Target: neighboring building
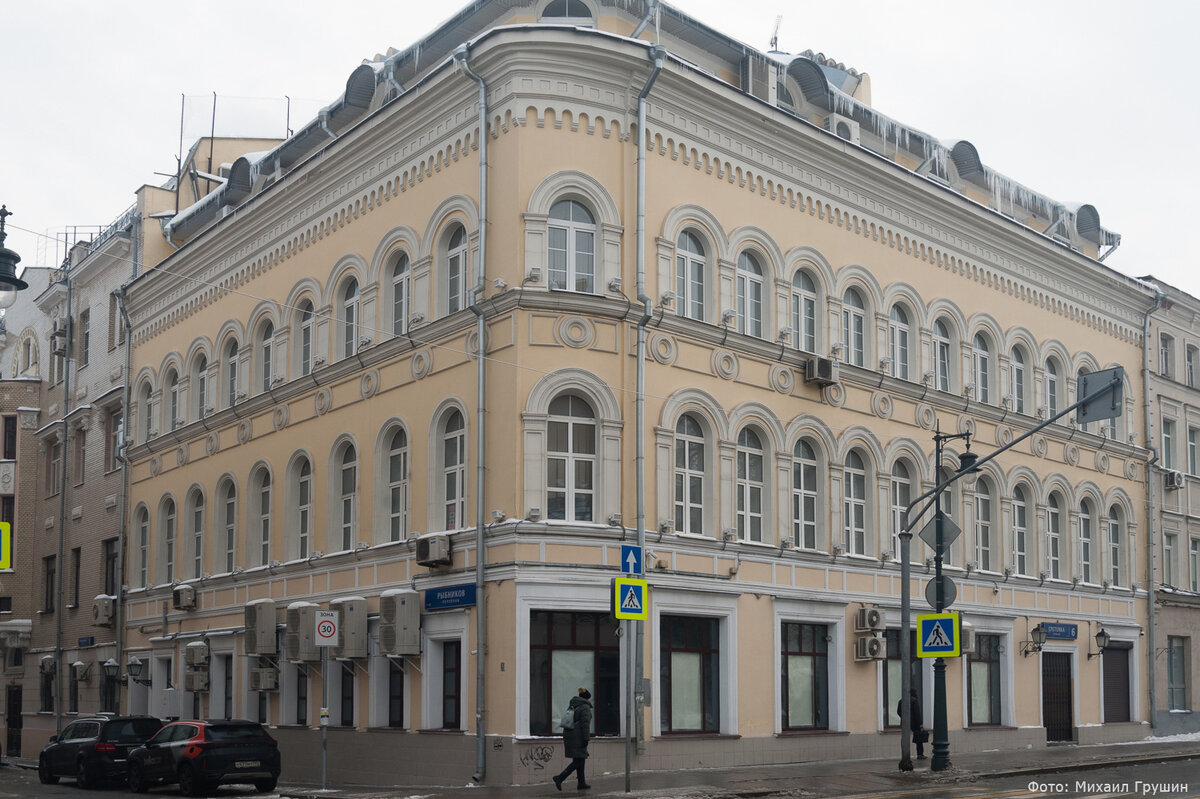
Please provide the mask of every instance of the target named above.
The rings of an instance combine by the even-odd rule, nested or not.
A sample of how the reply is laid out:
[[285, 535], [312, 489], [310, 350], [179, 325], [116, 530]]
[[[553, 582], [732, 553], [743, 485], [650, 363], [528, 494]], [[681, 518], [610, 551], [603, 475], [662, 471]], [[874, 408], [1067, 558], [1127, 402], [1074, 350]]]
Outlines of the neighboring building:
[[1148, 416], [1151, 443], [1160, 450], [1151, 491], [1156, 512], [1154, 541], [1156, 617], [1154, 627], [1155, 726], [1163, 734], [1200, 731], [1200, 695], [1195, 684], [1195, 675], [1200, 674], [1200, 504], [1200, 324], [1200, 300], [1150, 275], [1142, 279], [1161, 290], [1159, 306], [1150, 318], [1147, 358], [1149, 371]]
[[[1141, 329], [1153, 292], [1098, 262], [1119, 241], [1090, 205], [1068, 208], [986, 168], [970, 142], [943, 143], [872, 110], [868, 77], [822, 56], [762, 54], [666, 6], [628, 0], [498, 0], [472, 4], [411, 48], [353, 70], [344, 95], [282, 145], [232, 160], [226, 182], [207, 195], [155, 206], [184, 209], [142, 232], [145, 270], [127, 286], [131, 333], [126, 636], [147, 684], [130, 684], [128, 709], [173, 717], [253, 717], [276, 725], [289, 779], [315, 777], [321, 683], [309, 602], [341, 611], [343, 631], [329, 674], [331, 780], [541, 782], [558, 739], [555, 718], [578, 684], [590, 685], [596, 707], [592, 770], [623, 768], [629, 649], [643, 641], [644, 706], [636, 705], [637, 769], [767, 763], [896, 752], [900, 585], [896, 537], [901, 507], [954, 470], [960, 446], [932, 465], [932, 431], [972, 432], [977, 453], [1006, 444], [1074, 401], [1077, 374], [1124, 365], [1126, 405], [1120, 418], [1082, 430], [1066, 417], [948, 491], [950, 512], [964, 531], [947, 556], [974, 650], [948, 667], [953, 751], [1143, 738], [1148, 728], [1147, 560], [1136, 546], [1146, 500]], [[639, 487], [644, 489], [650, 616], [641, 638], [618, 635], [610, 604], [622, 544], [635, 540]], [[923, 595], [930, 552], [916, 540], [914, 597]], [[913, 669], [929, 718], [930, 664]], [[1057, 623], [1041, 652], [1030, 647], [1038, 623]], [[638, 332], [646, 333], [645, 386], [639, 393]], [[1098, 658], [1092, 636], [1102, 628], [1112, 641]], [[647, 98], [645, 132], [636, 128], [640, 93]], [[645, 156], [645, 192], [638, 192], [638, 156]], [[195, 147], [182, 169], [201, 171]]]

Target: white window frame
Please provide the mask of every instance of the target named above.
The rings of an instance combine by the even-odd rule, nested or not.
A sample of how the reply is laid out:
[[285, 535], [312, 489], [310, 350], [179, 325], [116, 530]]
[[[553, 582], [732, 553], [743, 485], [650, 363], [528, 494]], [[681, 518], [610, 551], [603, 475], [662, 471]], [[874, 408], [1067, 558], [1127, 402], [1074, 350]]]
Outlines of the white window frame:
[[[398, 427], [388, 435], [387, 471], [388, 481], [388, 541], [396, 541], [408, 539], [409, 504], [409, 442], [407, 432], [403, 427]], [[403, 443], [398, 447], [396, 441], [403, 436]]]
[[1026, 359], [1020, 347], [1013, 347], [1010, 353], [1010, 387], [1013, 397], [1013, 412], [1024, 414], [1026, 410], [1026, 387], [1028, 373], [1026, 367]]
[[[705, 497], [708, 489], [707, 472], [709, 453], [709, 444], [704, 425], [692, 414], [684, 414], [677, 420], [672, 445], [672, 486], [671, 493], [676, 532], [698, 535], [704, 535], [707, 518], [706, 503], [702, 500], [698, 505], [688, 500], [692, 493], [689, 489], [697, 479], [700, 485], [700, 497]], [[696, 447], [700, 450], [701, 470], [690, 469], [692, 449]], [[699, 430], [699, 434], [679, 430], [685, 423], [689, 419]], [[692, 529], [691, 520], [698, 510], [701, 529]], [[679, 446], [682, 442], [685, 452], [682, 465], [679, 456]], [[680, 483], [684, 490], [682, 501], [678, 491]]]
[[818, 490], [820, 471], [820, 462], [817, 448], [803, 438], [796, 442], [792, 458], [792, 537], [794, 546], [799, 549], [816, 550], [819, 545], [818, 530], [819, 532], [818, 516], [820, 512], [820, 494]]
[[[867, 498], [867, 472], [866, 461], [858, 451], [852, 449], [847, 453], [843, 468], [843, 540], [847, 553], [857, 555], [866, 555], [867, 529], [869, 524]], [[853, 465], [852, 459], [857, 459], [857, 465]]]
[[[598, 458], [598, 423], [596, 411], [586, 399], [574, 394], [566, 393], [554, 398], [550, 404], [552, 410], [563, 398], [570, 404], [581, 403], [588, 409], [589, 415], [570, 414], [563, 415], [551, 410], [547, 420], [546, 456], [547, 460], [546, 518], [568, 521], [596, 522], [597, 500], [596, 491], [599, 465]], [[565, 425], [567, 447], [565, 451], [551, 449], [551, 439], [550, 430], [557, 425]], [[592, 453], [577, 452], [574, 448], [577, 435], [584, 426], [591, 429]], [[577, 517], [575, 512], [577, 500], [584, 495], [591, 497], [591, 511], [590, 518]], [[562, 486], [549, 485], [553, 462], [561, 463]], [[550, 498], [553, 493], [562, 495], [563, 509], [562, 515], [557, 515], [552, 511]], [[588, 487], [578, 486], [576, 479], [581, 469], [589, 475]]]
[[1095, 582], [1093, 575], [1095, 534], [1094, 516], [1089, 501], [1085, 500], [1080, 502], [1079, 521], [1079, 553], [1080, 573], [1082, 582], [1090, 584]]
[[351, 277], [343, 285], [339, 294], [342, 317], [340, 321], [341, 345], [340, 357], [348, 358], [357, 354], [359, 346], [359, 333], [361, 326], [361, 289], [357, 278]]
[[[548, 285], [550, 289], [588, 293], [596, 293], [597, 254], [597, 228], [594, 215], [586, 205], [574, 199], [560, 199], [551, 206], [547, 222], [547, 275]], [[553, 263], [555, 253], [561, 253], [562, 268], [558, 268]], [[554, 238], [562, 236], [562, 247], [555, 247]], [[566, 216], [558, 215], [565, 205]]]
[[227, 479], [222, 483], [218, 493], [219, 511], [220, 515], [221, 545], [214, 554], [214, 558], [220, 559], [213, 565], [216, 573], [231, 573], [237, 566], [237, 489], [233, 481]]
[[265, 566], [270, 564], [271, 559], [270, 555], [272, 516], [271, 511], [272, 491], [271, 476], [269, 471], [264, 467], [257, 470], [254, 485], [256, 495], [255, 510], [255, 518], [258, 534], [256, 559], [259, 565]]
[[411, 289], [412, 270], [408, 253], [402, 252], [397, 255], [391, 271], [392, 327], [393, 336], [405, 335], [408, 331], [410, 315]]
[[859, 291], [854, 288], [848, 288], [843, 295], [842, 320], [842, 334], [843, 356], [846, 363], [861, 367], [865, 365], [867, 352], [866, 335], [866, 305]]
[[299, 307], [298, 316], [298, 344], [299, 370], [301, 376], [306, 376], [312, 373], [314, 367], [315, 339], [315, 312], [313, 304], [308, 300], [304, 300]]
[[994, 572], [995, 537], [993, 536], [995, 499], [991, 482], [981, 476], [976, 482], [975, 491], [975, 523], [976, 527], [975, 544], [975, 560], [979, 569], [983, 571]]
[[1029, 518], [1030, 510], [1028, 489], [1022, 485], [1014, 486], [1012, 498], [1012, 536], [1013, 558], [1012, 568], [1017, 575], [1028, 575]]
[[703, 241], [698, 235], [690, 231], [684, 231], [679, 236], [676, 247], [675, 266], [676, 313], [678, 316], [703, 321], [706, 315], [707, 252]]
[[1122, 586], [1123, 560], [1123, 515], [1118, 506], [1115, 504], [1110, 507], [1107, 517], [1107, 523], [1110, 579], [1113, 586]]
[[[738, 434], [736, 452], [736, 502], [735, 509], [736, 525], [739, 539], [745, 541], [762, 542], [766, 520], [765, 514], [768, 494], [766, 481], [767, 457], [761, 434], [752, 428], [746, 426]], [[756, 462], [760, 477], [756, 480], [751, 475]]]
[[[891, 502], [891, 550], [896, 561], [900, 560], [901, 556], [900, 535], [903, 525], [906, 508], [911, 501], [912, 489], [912, 471], [906, 461], [901, 459], [896, 461], [892, 467], [889, 483], [889, 494]], [[910, 544], [910, 563], [919, 561], [918, 552], [914, 552]], [[897, 472], [902, 470], [903, 474]]]
[[[466, 457], [466, 418], [460, 410], [456, 409], [445, 413], [439, 426], [439, 451], [440, 467], [439, 494], [442, 511], [441, 518], [447, 530], [460, 529], [466, 525], [467, 468]], [[455, 462], [446, 462], [445, 457], [448, 447], [452, 447], [456, 458]], [[456, 419], [460, 422], [459, 426], [451, 431], [449, 427], [450, 422]]]
[[744, 334], [762, 338], [764, 325], [764, 286], [763, 269], [758, 258], [748, 251], [743, 251], [738, 257], [736, 276], [736, 308], [738, 332]]
[[1047, 569], [1050, 573], [1050, 579], [1062, 579], [1061, 562], [1062, 554], [1061, 550], [1062, 536], [1062, 501], [1057, 494], [1051, 494], [1047, 501], [1047, 527], [1046, 532], [1047, 548], [1046, 557]]
[[465, 227], [460, 223], [456, 223], [448, 235], [446, 248], [447, 314], [453, 314], [467, 307], [468, 259], [469, 243]]
[[335, 509], [336, 523], [334, 528], [337, 532], [337, 551], [348, 551], [353, 549], [357, 543], [359, 510], [358, 505], [359, 481], [359, 472], [358, 451], [352, 442], [346, 441], [338, 448], [334, 478], [335, 495], [337, 499]]
[[953, 369], [953, 362], [949, 329], [944, 320], [939, 318], [934, 323], [932, 330], [932, 353], [934, 380], [934, 389], [948, 393], [951, 389], [951, 376]]
[[191, 541], [192, 577], [197, 579], [204, 576], [204, 566], [203, 562], [205, 530], [204, 520], [205, 508], [205, 498], [202, 492], [195, 490], [192, 494], [187, 506], [189, 518]]
[[791, 315], [794, 347], [805, 352], [815, 353], [817, 346], [817, 295], [816, 284], [809, 273], [801, 268], [793, 274], [791, 300]]
[[893, 305], [889, 315], [889, 356], [891, 360], [891, 376], [903, 380], [908, 380], [910, 373], [909, 355], [910, 351], [910, 324], [907, 312], [903, 306], [897, 303]]
[[975, 400], [984, 403], [992, 403], [991, 380], [991, 357], [990, 346], [985, 336], [981, 333], [977, 333], [974, 337], [973, 357], [975, 392]]
[[275, 329], [272, 321], [268, 319], [263, 321], [260, 327], [258, 347], [259, 353], [260, 384], [263, 393], [270, 392], [274, 375], [273, 368], [273, 358]]

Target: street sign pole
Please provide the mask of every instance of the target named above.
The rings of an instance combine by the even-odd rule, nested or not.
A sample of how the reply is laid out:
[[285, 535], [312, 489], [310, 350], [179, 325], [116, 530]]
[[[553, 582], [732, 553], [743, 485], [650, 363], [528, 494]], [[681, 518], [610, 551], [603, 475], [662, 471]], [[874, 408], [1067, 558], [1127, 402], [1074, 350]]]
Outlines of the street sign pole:
[[328, 720], [328, 647], [322, 647], [322, 696], [320, 720], [321, 730], [321, 779], [322, 791], [327, 790], [327, 742]]
[[[934, 718], [933, 751], [930, 767], [932, 771], [943, 771], [950, 766], [946, 700], [946, 664], [944, 658], [938, 657], [934, 665]], [[936, 538], [935, 561], [936, 601], [935, 612], [940, 613], [944, 610], [945, 593], [942, 575], [944, 544], [944, 514], [942, 508], [941, 496], [939, 496], [936, 514]], [[937, 447], [939, 456], [935, 462], [940, 469], [940, 458], [941, 442], [939, 438]]]

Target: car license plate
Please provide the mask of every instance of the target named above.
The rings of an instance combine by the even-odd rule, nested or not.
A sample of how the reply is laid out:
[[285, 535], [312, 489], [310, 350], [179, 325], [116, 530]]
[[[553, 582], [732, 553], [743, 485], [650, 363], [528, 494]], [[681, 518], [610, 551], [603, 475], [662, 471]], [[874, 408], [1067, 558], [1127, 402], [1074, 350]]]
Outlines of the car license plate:
[[235, 761], [235, 767], [243, 769], [246, 768], [255, 768], [261, 766], [261, 761], [257, 760], [249, 760], [245, 761]]

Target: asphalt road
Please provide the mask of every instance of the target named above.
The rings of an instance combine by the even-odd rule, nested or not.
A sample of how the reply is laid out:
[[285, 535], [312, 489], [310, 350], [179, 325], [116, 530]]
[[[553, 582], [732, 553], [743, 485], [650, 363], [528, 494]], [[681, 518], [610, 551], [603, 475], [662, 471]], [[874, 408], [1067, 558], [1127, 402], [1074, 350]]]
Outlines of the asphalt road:
[[[81, 799], [92, 796], [98, 799], [115, 799], [119, 797], [177, 797], [181, 796], [175, 785], [154, 789], [146, 794], [134, 794], [122, 785], [110, 784], [96, 790], [82, 791], [77, 788], [73, 779], [62, 778], [57, 785], [44, 785], [40, 783], [36, 771], [12, 766], [0, 769], [0, 799], [12, 797], [71, 797]], [[264, 799], [279, 797], [279, 793], [263, 794], [256, 793], [251, 785], [239, 786], [221, 786], [211, 797], [234, 799], [254, 797]]]

